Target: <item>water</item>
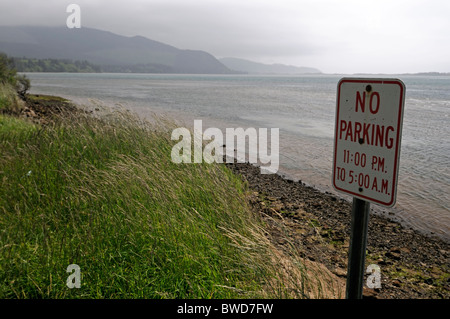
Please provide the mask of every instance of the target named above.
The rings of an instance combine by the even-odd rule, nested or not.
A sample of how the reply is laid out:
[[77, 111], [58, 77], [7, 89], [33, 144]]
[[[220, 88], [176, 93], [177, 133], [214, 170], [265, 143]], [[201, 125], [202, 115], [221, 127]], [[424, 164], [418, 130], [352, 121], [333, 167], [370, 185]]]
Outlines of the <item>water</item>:
[[[203, 128], [216, 127], [223, 129], [227, 127], [280, 128], [280, 173], [296, 180], [301, 180], [322, 190], [335, 193], [331, 186], [332, 156], [337, 83], [342, 76], [334, 75], [287, 76], [215, 75], [110, 74], [65, 74], [31, 73], [26, 75], [32, 80], [32, 93], [52, 94], [66, 97], [80, 103], [88, 103], [89, 99], [101, 100], [112, 105], [120, 104], [145, 116], [150, 116], [151, 112], [162, 113], [177, 119], [183, 124], [193, 126], [193, 119], [203, 119]], [[397, 76], [406, 84], [406, 96], [397, 198], [397, 203], [391, 210], [372, 204], [376, 211], [424, 233], [432, 233], [446, 240], [450, 240], [450, 77], [446, 76]]]

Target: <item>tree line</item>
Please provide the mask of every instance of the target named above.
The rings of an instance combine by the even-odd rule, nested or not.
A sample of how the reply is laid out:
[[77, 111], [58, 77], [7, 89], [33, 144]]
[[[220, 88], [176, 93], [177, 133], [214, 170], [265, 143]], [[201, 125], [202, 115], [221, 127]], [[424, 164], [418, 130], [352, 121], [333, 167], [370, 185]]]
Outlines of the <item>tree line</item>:
[[16, 70], [19, 72], [64, 72], [87, 73], [97, 73], [102, 71], [100, 67], [96, 65], [92, 64], [87, 61], [74, 61], [66, 59], [48, 59], [24, 58], [13, 57], [12, 60]]
[[99, 73], [103, 72], [118, 73], [173, 73], [173, 69], [169, 66], [151, 63], [145, 64], [121, 65], [95, 65], [85, 60], [81, 61], [75, 61], [67, 59], [46, 59], [28, 58], [24, 57], [22, 58], [15, 57], [11, 58], [12, 64], [17, 71], [18, 72], [57, 72], [80, 73]]

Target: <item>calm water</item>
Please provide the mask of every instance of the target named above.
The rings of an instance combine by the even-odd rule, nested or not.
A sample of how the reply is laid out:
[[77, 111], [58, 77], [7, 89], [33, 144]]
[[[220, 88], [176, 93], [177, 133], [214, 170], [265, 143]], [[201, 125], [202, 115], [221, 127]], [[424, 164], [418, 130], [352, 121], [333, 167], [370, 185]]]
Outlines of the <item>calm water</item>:
[[[85, 104], [94, 99], [110, 105], [120, 104], [145, 116], [150, 116], [152, 112], [163, 113], [180, 120], [180, 124], [193, 126], [193, 119], [203, 119], [203, 129], [214, 126], [223, 129], [227, 127], [255, 127], [280, 128], [280, 173], [296, 180], [301, 180], [320, 189], [335, 193], [331, 186], [332, 155], [337, 83], [342, 76], [281, 76], [215, 75], [97, 74], [55, 74], [35, 73], [26, 75], [32, 80], [32, 93], [53, 94], [66, 97]], [[406, 96], [397, 202], [392, 210], [372, 205], [378, 214], [386, 214], [410, 227], [427, 233], [431, 232], [450, 241], [450, 76], [397, 76], [406, 84]]]

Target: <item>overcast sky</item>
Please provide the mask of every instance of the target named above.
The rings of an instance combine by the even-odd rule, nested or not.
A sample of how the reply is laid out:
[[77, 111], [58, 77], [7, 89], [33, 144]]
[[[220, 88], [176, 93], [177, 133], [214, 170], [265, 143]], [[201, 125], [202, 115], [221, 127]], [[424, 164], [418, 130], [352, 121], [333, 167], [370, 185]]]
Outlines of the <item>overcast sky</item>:
[[67, 17], [66, 7], [73, 2], [81, 7], [81, 26], [100, 29], [127, 36], [140, 35], [184, 49], [195, 49], [207, 51], [217, 57], [240, 57], [264, 63], [280, 63], [319, 68], [324, 73], [398, 73], [433, 71], [450, 72], [450, 0], [125, 0], [0, 0], [0, 25], [54, 25], [65, 26]]

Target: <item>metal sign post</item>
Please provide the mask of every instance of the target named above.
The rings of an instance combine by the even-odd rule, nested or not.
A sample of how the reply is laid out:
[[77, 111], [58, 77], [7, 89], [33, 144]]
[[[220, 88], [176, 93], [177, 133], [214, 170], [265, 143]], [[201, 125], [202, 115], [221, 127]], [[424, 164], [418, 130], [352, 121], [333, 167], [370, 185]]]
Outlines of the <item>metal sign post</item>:
[[346, 299], [362, 299], [364, 269], [365, 263], [365, 256], [367, 241], [368, 226], [370, 207], [370, 203], [357, 198], [353, 198], [353, 203], [351, 217], [351, 233], [349, 251], [349, 257], [346, 287]]
[[332, 185], [338, 191], [353, 196], [353, 200], [346, 295], [347, 298], [362, 298], [364, 266], [370, 206], [370, 202], [391, 208], [395, 204], [396, 198], [405, 92], [405, 87], [402, 81], [395, 79], [386, 79], [342, 78], [338, 84], [335, 130], [335, 138], [333, 160], [333, 170]]

